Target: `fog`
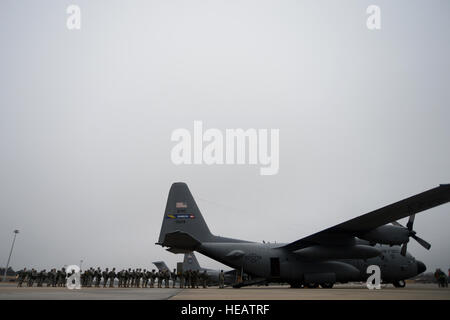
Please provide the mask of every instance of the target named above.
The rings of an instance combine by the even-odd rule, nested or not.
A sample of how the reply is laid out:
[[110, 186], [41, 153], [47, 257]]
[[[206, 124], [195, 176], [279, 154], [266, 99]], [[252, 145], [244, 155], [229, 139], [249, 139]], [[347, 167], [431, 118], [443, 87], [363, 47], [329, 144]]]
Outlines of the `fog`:
[[[450, 38], [449, 1], [441, 1], [214, 1], [198, 0], [188, 1], [20, 1], [2, 0], [0, 6], [0, 265], [5, 267], [15, 229], [19, 229], [10, 265], [15, 269], [26, 267], [47, 268], [83, 262], [83, 267], [131, 267], [154, 268], [151, 261], [164, 260], [171, 268], [183, 258], [156, 245], [170, 185], [175, 181], [187, 182], [213, 234], [256, 241], [289, 242], [444, 183], [450, 183]], [[256, 165], [174, 165], [170, 156], [175, 143], [170, 139], [173, 131], [182, 127], [192, 132], [195, 119], [203, 122], [204, 128], [231, 129], [279, 129], [279, 173], [263, 177]], [[450, 267], [449, 203], [416, 215], [415, 231], [433, 246], [428, 252], [411, 239], [407, 249], [430, 269]], [[371, 3], [381, 7], [381, 30], [368, 30], [366, 9]], [[68, 30], [66, 8], [73, 3], [81, 8], [81, 30]], [[221, 264], [198, 254], [202, 267], [225, 268]]]

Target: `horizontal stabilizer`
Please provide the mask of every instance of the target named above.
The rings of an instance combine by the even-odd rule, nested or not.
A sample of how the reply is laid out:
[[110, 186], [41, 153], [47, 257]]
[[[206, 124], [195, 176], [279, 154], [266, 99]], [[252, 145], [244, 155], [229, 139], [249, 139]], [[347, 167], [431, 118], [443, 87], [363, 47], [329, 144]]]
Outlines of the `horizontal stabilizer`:
[[170, 247], [176, 248], [179, 250], [181, 249], [183, 253], [187, 251], [183, 251], [185, 250], [194, 251], [200, 244], [200, 242], [190, 235], [184, 232], [180, 231], [174, 231], [176, 232], [166, 233], [163, 242], [165, 246]]

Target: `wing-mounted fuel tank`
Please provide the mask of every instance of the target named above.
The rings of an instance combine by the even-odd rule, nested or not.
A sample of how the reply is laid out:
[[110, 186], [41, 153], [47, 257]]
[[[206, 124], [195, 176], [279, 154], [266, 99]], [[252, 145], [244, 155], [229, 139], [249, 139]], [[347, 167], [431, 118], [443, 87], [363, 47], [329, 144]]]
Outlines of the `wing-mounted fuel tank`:
[[409, 233], [410, 233], [408, 229], [400, 226], [388, 225], [383, 225], [368, 232], [358, 236], [358, 238], [369, 241], [369, 242], [374, 243], [384, 244], [391, 245], [400, 245], [409, 241]]
[[294, 251], [294, 253], [304, 261], [324, 260], [339, 259], [366, 259], [375, 257], [380, 255], [381, 251], [374, 247], [366, 245], [340, 246], [331, 246], [316, 245]]

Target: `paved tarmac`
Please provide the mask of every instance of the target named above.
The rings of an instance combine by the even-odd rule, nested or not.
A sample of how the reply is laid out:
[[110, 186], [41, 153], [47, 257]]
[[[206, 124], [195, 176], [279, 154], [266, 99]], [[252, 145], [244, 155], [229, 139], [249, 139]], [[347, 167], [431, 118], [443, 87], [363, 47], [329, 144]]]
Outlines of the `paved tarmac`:
[[364, 285], [338, 285], [331, 289], [293, 289], [286, 286], [274, 286], [248, 287], [237, 289], [229, 288], [221, 289], [214, 287], [203, 289], [134, 288], [83, 288], [79, 290], [70, 290], [66, 288], [38, 287], [27, 288], [27, 287], [18, 288], [13, 284], [0, 284], [0, 301], [9, 299], [20, 300], [24, 299], [29, 300], [108, 300], [164, 300], [168, 299], [185, 300], [450, 300], [450, 288], [439, 288], [434, 284], [408, 284], [406, 288], [395, 288], [390, 285], [382, 286], [381, 290], [368, 290]]

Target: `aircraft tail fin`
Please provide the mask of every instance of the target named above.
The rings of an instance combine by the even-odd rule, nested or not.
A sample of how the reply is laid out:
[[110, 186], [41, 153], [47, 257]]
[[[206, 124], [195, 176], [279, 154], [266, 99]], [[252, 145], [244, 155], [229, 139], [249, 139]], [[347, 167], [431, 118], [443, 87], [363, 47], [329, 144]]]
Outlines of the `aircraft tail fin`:
[[[196, 245], [214, 238], [209, 229], [186, 183], [173, 183], [170, 189], [158, 242], [159, 245], [177, 248], [190, 249], [192, 252]], [[187, 243], [183, 242], [182, 239], [187, 240]]]
[[185, 253], [184, 257], [183, 266], [183, 270], [194, 270], [192, 271], [202, 270], [202, 269], [194, 253], [192, 252], [188, 253]]
[[164, 261], [155, 261], [157, 262], [153, 262], [153, 263], [160, 271], [169, 270], [169, 269]]

